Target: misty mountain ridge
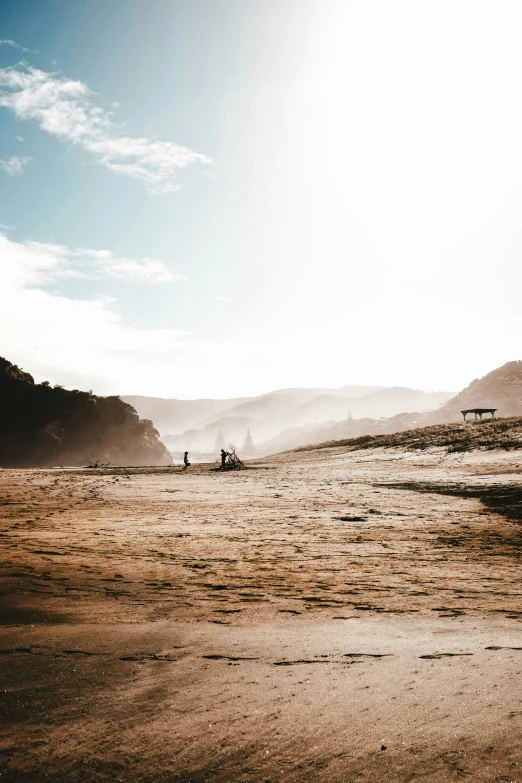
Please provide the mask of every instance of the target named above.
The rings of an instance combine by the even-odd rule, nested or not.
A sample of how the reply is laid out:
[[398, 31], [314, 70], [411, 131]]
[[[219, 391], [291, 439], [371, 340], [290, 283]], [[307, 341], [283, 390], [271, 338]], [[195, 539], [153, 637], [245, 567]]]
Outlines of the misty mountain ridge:
[[[164, 444], [174, 451], [191, 450], [212, 453], [220, 441], [236, 443], [240, 449], [250, 428], [259, 454], [268, 454], [318, 443], [335, 442], [363, 436], [399, 433], [416, 428], [462, 421], [461, 410], [478, 407], [496, 408], [498, 417], [522, 416], [522, 361], [512, 361], [473, 381], [458, 394], [447, 392], [426, 392], [405, 387], [344, 386], [337, 389], [307, 388], [284, 389], [251, 398], [182, 400], [134, 396], [100, 397], [92, 393], [49, 386], [47, 382], [36, 384], [30, 375], [5, 359], [0, 358], [0, 467], [24, 467], [66, 464], [79, 465], [92, 460], [114, 464], [171, 464], [171, 457]], [[178, 432], [164, 432], [173, 425]], [[161, 441], [157, 430], [164, 427]], [[137, 412], [129, 403], [135, 401]]]
[[454, 392], [428, 392], [402, 387], [347, 385], [335, 389], [321, 388], [296, 388], [277, 390], [257, 397], [232, 400], [176, 400], [128, 395], [121, 398], [135, 406], [140, 415], [151, 419], [160, 431], [162, 440], [173, 451], [193, 450], [204, 452], [214, 451], [221, 433], [226, 443], [232, 442], [240, 446], [246, 434], [246, 429], [250, 429], [260, 452], [265, 453], [270, 442], [269, 451], [274, 450], [271, 442], [284, 443], [279, 437], [286, 430], [303, 428], [302, 434], [312, 432], [316, 428], [334, 425], [351, 419], [389, 417], [405, 411], [425, 411], [435, 409], [453, 396]]
[[[314, 388], [290, 388], [278, 390], [255, 396], [226, 399], [201, 398], [192, 400], [135, 395], [119, 395], [121, 399], [132, 405], [141, 411], [140, 415], [152, 420], [162, 435], [180, 433], [197, 426], [203, 426], [227, 410], [227, 415], [251, 416], [255, 414], [255, 410], [241, 410], [241, 405], [259, 401], [260, 406], [270, 407], [274, 402], [271, 398], [282, 400], [288, 398], [295, 404], [301, 404], [321, 394], [333, 394], [343, 397], [355, 397], [378, 391], [386, 387], [379, 386], [349, 385], [334, 389]], [[238, 412], [233, 409], [240, 407]]]
[[466, 388], [446, 401], [439, 409], [427, 412], [403, 412], [384, 419], [365, 418], [348, 420], [340, 422], [328, 422], [312, 427], [289, 428], [261, 445], [262, 453], [271, 453], [320, 443], [340, 441], [369, 435], [377, 436], [403, 432], [416, 428], [462, 421], [462, 410], [473, 408], [497, 408], [497, 417], [511, 417], [522, 416], [522, 361], [512, 361], [471, 382]]

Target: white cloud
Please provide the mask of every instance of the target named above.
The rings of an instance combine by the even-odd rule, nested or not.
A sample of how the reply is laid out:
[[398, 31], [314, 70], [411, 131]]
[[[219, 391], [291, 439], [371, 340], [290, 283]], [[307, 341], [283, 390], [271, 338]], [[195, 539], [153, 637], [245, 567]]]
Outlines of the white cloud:
[[145, 258], [141, 259], [115, 258], [110, 251], [94, 251], [89, 249], [79, 248], [71, 253], [70, 257], [81, 265], [89, 265], [98, 276], [126, 281], [141, 282], [170, 282], [176, 280], [185, 280], [186, 276], [178, 273], [174, 273], [161, 261]]
[[21, 136], [17, 135], [16, 138], [19, 142], [23, 142], [26, 140]]
[[25, 53], [38, 53], [38, 50], [31, 50], [19, 44], [11, 39], [4, 39], [0, 41], [0, 46], [3, 45], [9, 46]]
[[14, 229], [14, 226], [0, 223], [0, 230], [10, 230]]
[[0, 234], [0, 254], [3, 263], [11, 267], [10, 280], [22, 285], [31, 284], [37, 285], [69, 277], [96, 279], [114, 279], [127, 282], [150, 283], [163, 283], [186, 279], [183, 275], [171, 271], [162, 261], [145, 258], [139, 259], [116, 257], [110, 250], [97, 250], [86, 248], [70, 248], [60, 245], [30, 241], [15, 242]]
[[[259, 372], [259, 350], [249, 344], [247, 349], [210, 340], [178, 328], [148, 329], [126, 326], [118, 310], [118, 301], [106, 297], [87, 300], [57, 294], [45, 288], [45, 284], [79, 268], [93, 276], [99, 275], [100, 264], [113, 274], [119, 262], [127, 263], [126, 259], [116, 259], [111, 252], [82, 249], [71, 250], [65, 246], [32, 242], [13, 242], [0, 233], [0, 354], [32, 373], [37, 381], [47, 380], [70, 387], [93, 390], [100, 394], [136, 393], [184, 396], [205, 393], [211, 380], [213, 392], [225, 396], [243, 391], [223, 368], [229, 368], [233, 377], [235, 368], [252, 367], [253, 372]], [[263, 377], [261, 390], [265, 391], [266, 381]]]
[[140, 180], [152, 194], [173, 192], [179, 188], [176, 178], [178, 171], [194, 163], [208, 163], [209, 159], [203, 155], [171, 142], [154, 141], [120, 135], [118, 126], [110, 119], [110, 115], [94, 103], [91, 91], [82, 82], [66, 79], [55, 73], [48, 73], [23, 64], [0, 70], [0, 106], [11, 109], [19, 119], [35, 119], [42, 129], [49, 133], [81, 147], [95, 156], [101, 165], [116, 173]]
[[85, 275], [119, 277], [125, 272], [125, 279], [163, 281], [169, 280], [173, 277], [160, 262], [115, 258], [111, 252], [82, 249], [71, 250], [63, 246], [31, 242], [13, 242], [0, 233], [0, 340], [2, 355], [44, 379], [87, 388], [95, 388], [104, 393], [121, 391], [123, 387], [131, 388], [130, 378], [136, 377], [136, 367], [148, 362], [159, 362], [182, 344], [188, 333], [177, 329], [141, 329], [126, 326], [117, 310], [117, 301], [107, 298], [86, 300], [57, 295], [40, 287], [47, 282], [55, 280], [74, 270], [74, 265], [79, 263]]
[[10, 176], [17, 176], [24, 173], [24, 168], [27, 163], [32, 160], [32, 158], [23, 156], [13, 156], [7, 159], [0, 159], [0, 170], [5, 171]]
[[225, 302], [230, 303], [236, 301], [233, 298], [224, 296], [212, 296], [207, 298], [211, 301], [221, 302]]

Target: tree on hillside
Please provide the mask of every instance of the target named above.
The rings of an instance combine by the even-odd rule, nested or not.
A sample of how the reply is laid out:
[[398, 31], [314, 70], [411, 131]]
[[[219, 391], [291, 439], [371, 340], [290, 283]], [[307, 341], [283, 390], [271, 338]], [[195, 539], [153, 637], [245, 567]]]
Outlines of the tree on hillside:
[[226, 445], [226, 443], [224, 435], [222, 430], [220, 429], [217, 435], [215, 443], [215, 448], [218, 450], [224, 449]]
[[255, 449], [251, 433], [248, 427], [245, 439], [242, 449], [242, 453], [246, 456], [251, 456], [255, 454]]
[[150, 420], [140, 419], [134, 408], [116, 396], [100, 397], [88, 392], [69, 390], [57, 385], [53, 387], [47, 382], [36, 384], [33, 377], [0, 356], [0, 467], [43, 467], [67, 464], [73, 466], [85, 465], [87, 461], [117, 465], [172, 465], [172, 459]]

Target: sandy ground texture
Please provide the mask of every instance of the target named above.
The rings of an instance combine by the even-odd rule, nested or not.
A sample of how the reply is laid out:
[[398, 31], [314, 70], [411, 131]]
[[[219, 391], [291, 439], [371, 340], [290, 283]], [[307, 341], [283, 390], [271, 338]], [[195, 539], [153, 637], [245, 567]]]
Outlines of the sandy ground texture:
[[247, 471], [223, 474], [207, 464], [189, 469], [0, 470], [0, 781], [162, 781], [233, 783], [409, 781], [522, 781], [522, 529], [519, 522], [522, 454], [515, 452], [449, 454], [436, 450], [417, 454], [384, 449], [347, 453], [336, 448], [284, 455], [253, 463]]

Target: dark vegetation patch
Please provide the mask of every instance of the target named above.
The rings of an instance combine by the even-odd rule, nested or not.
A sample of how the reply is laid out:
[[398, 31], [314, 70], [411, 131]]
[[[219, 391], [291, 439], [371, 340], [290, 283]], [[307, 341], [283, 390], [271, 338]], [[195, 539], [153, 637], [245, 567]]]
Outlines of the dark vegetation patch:
[[470, 656], [474, 654], [467, 652], [454, 653], [448, 652], [450, 653], [440, 653], [428, 654], [419, 656], [420, 659], [438, 659], [450, 657]]
[[389, 657], [392, 655], [390, 654], [381, 654], [359, 653], [347, 653], [349, 654], [344, 654], [344, 657], [353, 658], [360, 658], [364, 657], [369, 658], [378, 658]]
[[169, 453], [159, 439], [159, 434], [150, 421], [140, 419], [134, 408], [116, 396], [100, 397], [92, 393], [52, 386], [47, 382], [36, 384], [32, 376], [0, 356], [0, 467], [39, 467], [69, 465], [84, 465], [89, 462], [99, 463], [164, 465], [173, 463]]
[[276, 666], [291, 666], [301, 664], [321, 664], [328, 663], [332, 662], [328, 660], [308, 659], [300, 659], [296, 660], [290, 661], [285, 660], [281, 661], [275, 661], [273, 665]]
[[208, 654], [201, 657], [209, 660], [223, 660], [235, 662], [244, 661], [255, 661], [260, 660], [256, 657], [234, 656], [230, 656], [218, 654]]

